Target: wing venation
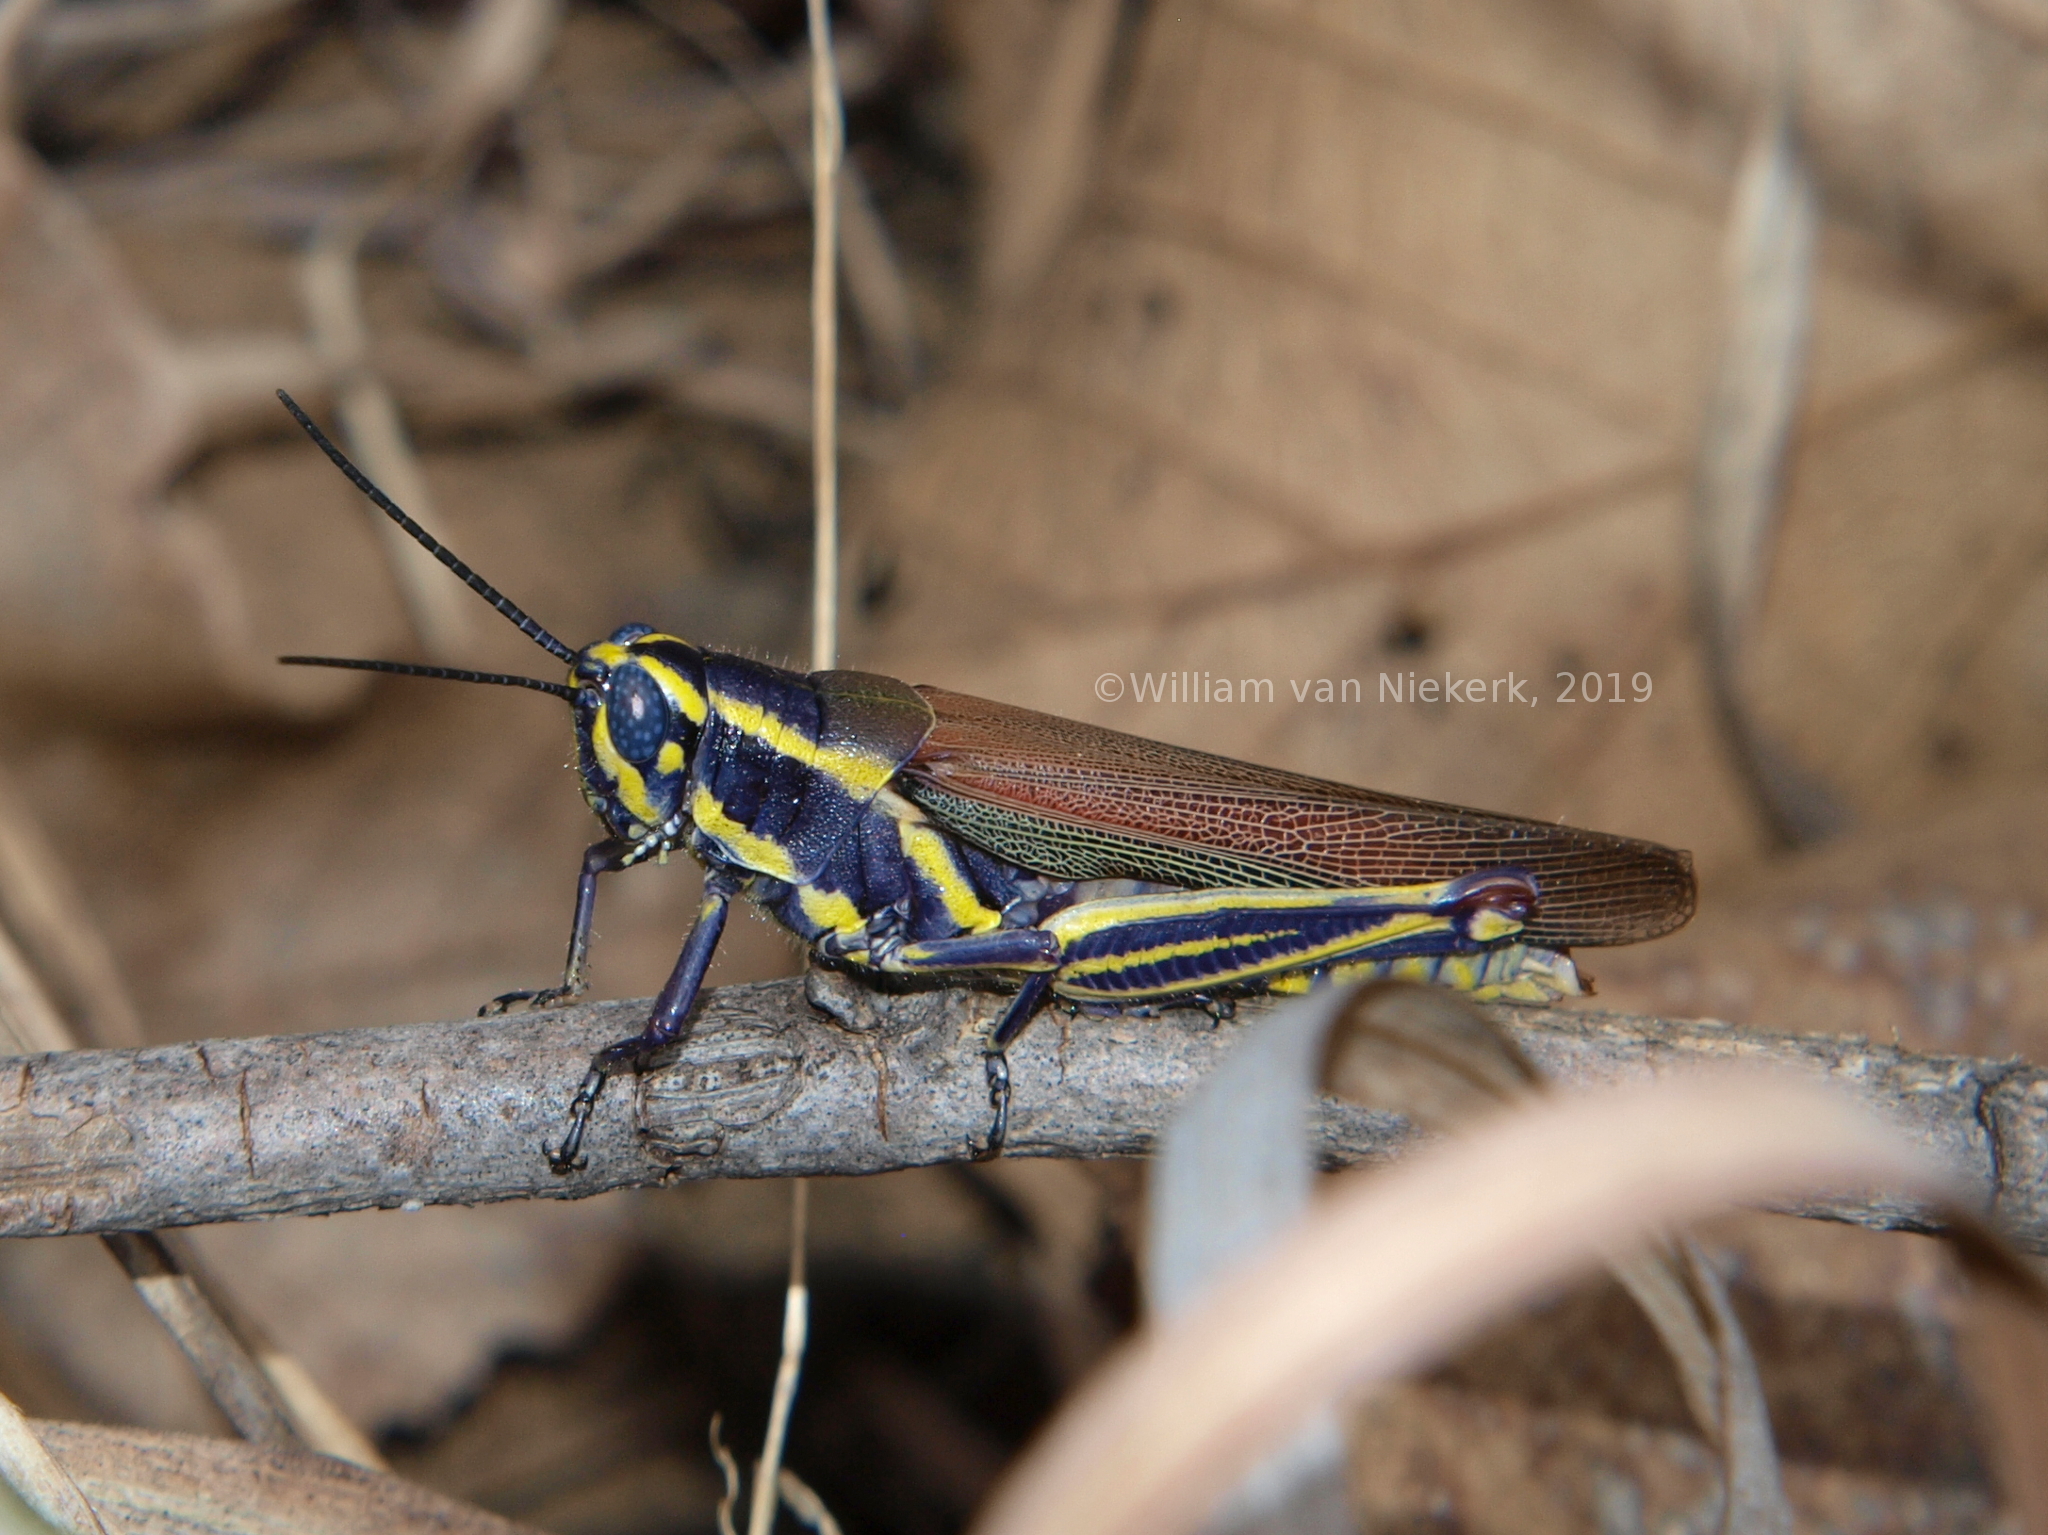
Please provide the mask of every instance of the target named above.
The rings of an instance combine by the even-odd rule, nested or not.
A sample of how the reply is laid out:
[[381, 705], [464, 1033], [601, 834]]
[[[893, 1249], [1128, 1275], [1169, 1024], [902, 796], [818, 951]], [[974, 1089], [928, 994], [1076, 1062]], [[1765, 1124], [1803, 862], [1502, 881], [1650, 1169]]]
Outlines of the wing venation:
[[1614, 945], [1662, 936], [1688, 921], [1697, 901], [1689, 854], [1645, 841], [1389, 794], [1263, 767], [941, 689], [917, 688], [934, 710], [934, 727], [901, 772], [904, 790], [938, 821], [1010, 861], [1061, 878], [1138, 878], [1173, 884], [1260, 888], [1344, 887], [1428, 883], [1488, 868], [1518, 866], [1536, 877], [1543, 899], [1524, 937], [1554, 947]]

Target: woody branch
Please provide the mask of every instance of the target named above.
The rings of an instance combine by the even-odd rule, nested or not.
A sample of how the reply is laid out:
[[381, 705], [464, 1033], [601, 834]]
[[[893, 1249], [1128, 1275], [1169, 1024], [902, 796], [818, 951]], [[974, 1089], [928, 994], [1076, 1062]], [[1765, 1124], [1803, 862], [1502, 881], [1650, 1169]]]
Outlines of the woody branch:
[[[646, 1004], [616, 1001], [498, 1019], [0, 1058], [0, 1236], [139, 1230], [281, 1215], [590, 1194], [687, 1178], [863, 1174], [964, 1159], [989, 1118], [980, 1041], [1001, 999], [961, 990], [889, 995], [842, 976], [817, 971], [806, 980], [726, 988], [707, 997], [688, 1041], [641, 1077], [615, 1080], [598, 1107], [581, 1173], [551, 1174], [542, 1149], [560, 1140], [567, 1100], [595, 1047], [638, 1030]], [[2014, 1063], [1916, 1055], [1858, 1040], [1767, 1035], [1718, 1025], [1590, 1012], [1503, 1007], [1493, 1012], [1537, 1064], [1563, 1085], [1617, 1082], [1695, 1066], [1770, 1066], [1837, 1081], [1958, 1170], [2002, 1229], [2023, 1249], [2048, 1253], [2048, 1072]], [[1186, 1008], [1141, 1018], [1044, 1017], [1011, 1051], [1016, 1092], [1010, 1154], [1097, 1158], [1143, 1156], [1178, 1099], [1269, 1003], [1250, 1002], [1230, 1024]], [[1318, 1109], [1320, 1147], [1331, 1166], [1393, 1156], [1414, 1134], [1403, 1120], [1328, 1099]], [[1926, 1228], [1930, 1215], [1913, 1202], [1878, 1191], [1806, 1202], [1796, 1212], [1878, 1227]]]

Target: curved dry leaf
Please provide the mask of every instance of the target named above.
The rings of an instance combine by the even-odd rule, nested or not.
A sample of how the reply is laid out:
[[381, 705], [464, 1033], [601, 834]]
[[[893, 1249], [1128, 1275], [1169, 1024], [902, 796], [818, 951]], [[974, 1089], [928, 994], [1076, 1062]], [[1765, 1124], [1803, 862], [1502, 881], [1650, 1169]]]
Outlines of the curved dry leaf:
[[[1690, 1239], [1651, 1235], [1639, 1246], [1607, 1257], [1607, 1266], [1653, 1324], [1675, 1366], [1689, 1411], [1722, 1460], [1722, 1527], [1729, 1532], [1789, 1531], [1790, 1522], [1770, 1419], [1746, 1335], [1729, 1307], [1720, 1274]], [[1542, 1091], [1546, 1080], [1503, 1030], [1462, 997], [1441, 988], [1385, 983], [1361, 989], [1339, 1013], [1324, 1052], [1324, 1087], [1366, 1107], [1384, 1108], [1434, 1130], [1463, 1126]]]
[[[1183, 1315], [1219, 1283], [1251, 1261], [1308, 1210], [1315, 1166], [1308, 1128], [1316, 1068], [1332, 1020], [1350, 999], [1331, 987], [1278, 1010], [1238, 1042], [1178, 1106], [1161, 1137], [1148, 1179], [1145, 1281], [1148, 1314], [1161, 1321]], [[1318, 1413], [1240, 1483], [1211, 1522], [1211, 1535], [1251, 1535], [1268, 1529], [1301, 1535], [1353, 1529], [1343, 1498], [1344, 1444], [1334, 1413]]]
[[287, 1529], [298, 1535], [399, 1535], [410, 1530], [445, 1535], [535, 1535], [530, 1529], [391, 1476], [311, 1452], [277, 1449], [197, 1436], [42, 1422], [35, 1429], [56, 1459], [104, 1514], [108, 1535], [272, 1535]]
[[1487, 1314], [1592, 1262], [1604, 1248], [1726, 1203], [1804, 1187], [1882, 1179], [1935, 1193], [1943, 1178], [1901, 1139], [1833, 1094], [1755, 1076], [1694, 1079], [1601, 1096], [1561, 1096], [1519, 1110], [1374, 1179], [1353, 1181], [1259, 1263], [1175, 1325], [1146, 1332], [1070, 1404], [1001, 1489], [976, 1528], [980, 1535], [1165, 1535], [1194, 1528], [1218, 1495], [1317, 1404], [1422, 1363]]

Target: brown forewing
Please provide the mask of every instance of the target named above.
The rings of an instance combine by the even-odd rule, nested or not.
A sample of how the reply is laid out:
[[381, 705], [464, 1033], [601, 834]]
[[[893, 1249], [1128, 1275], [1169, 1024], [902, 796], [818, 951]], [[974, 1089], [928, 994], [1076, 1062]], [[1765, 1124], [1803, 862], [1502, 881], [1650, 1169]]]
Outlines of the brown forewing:
[[[934, 707], [935, 727], [903, 770], [907, 789], [939, 819], [995, 851], [1049, 875], [1077, 878], [1111, 875], [1186, 884], [1191, 865], [1215, 864], [1219, 882], [1276, 888], [1356, 887], [1430, 883], [1485, 869], [1515, 867], [1536, 877], [1541, 906], [1524, 933], [1531, 941], [1558, 947], [1627, 943], [1660, 936], [1686, 923], [1696, 904], [1690, 854], [1645, 841], [1397, 796], [1272, 769], [922, 685], [916, 690]], [[1006, 825], [1039, 824], [1027, 860], [992, 836], [974, 806], [1016, 814]]]

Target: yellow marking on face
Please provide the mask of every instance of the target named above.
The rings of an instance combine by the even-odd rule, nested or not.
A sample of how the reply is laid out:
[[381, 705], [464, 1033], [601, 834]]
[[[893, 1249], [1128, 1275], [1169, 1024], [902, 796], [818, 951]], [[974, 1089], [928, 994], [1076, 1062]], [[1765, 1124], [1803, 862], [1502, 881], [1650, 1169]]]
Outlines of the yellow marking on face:
[[805, 884], [798, 889], [799, 905], [805, 916], [818, 925], [834, 932], [847, 933], [861, 931], [865, 926], [865, 920], [853, 902], [842, 893]]
[[600, 766], [614, 781], [616, 798], [631, 815], [648, 824], [658, 824], [661, 819], [648, 796], [644, 779], [639, 771], [618, 753], [609, 733], [608, 708], [600, 706], [591, 731], [593, 748]]
[[900, 846], [920, 873], [937, 889], [948, 915], [960, 932], [971, 934], [985, 933], [1000, 926], [1002, 913], [985, 905], [955, 858], [949, 840], [923, 820], [898, 819], [897, 830]]
[[754, 703], [720, 692], [714, 692], [711, 700], [719, 715], [736, 729], [759, 740], [778, 753], [829, 776], [859, 798], [870, 799], [894, 777], [895, 764], [869, 752], [822, 746], [793, 725]]
[[601, 662], [608, 668], [615, 668], [625, 662], [629, 654], [625, 647], [606, 641], [588, 647], [587, 652], [592, 658]]
[[674, 774], [683, 768], [685, 761], [685, 755], [680, 743], [669, 741], [662, 745], [656, 759], [656, 770], [663, 774]]
[[[635, 652], [634, 658], [660, 685], [683, 715], [694, 724], [701, 726], [707, 717], [707, 703], [701, 691], [682, 674], [662, 661], [648, 654]], [[668, 639], [668, 636], [650, 635], [642, 639]]]
[[733, 853], [735, 862], [791, 884], [799, 884], [791, 856], [786, 848], [769, 838], [756, 835], [727, 815], [723, 807], [706, 787], [698, 785], [691, 801], [690, 816], [703, 832], [723, 843]]

